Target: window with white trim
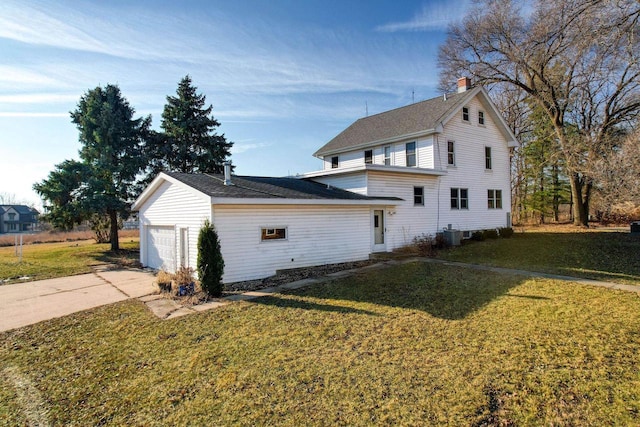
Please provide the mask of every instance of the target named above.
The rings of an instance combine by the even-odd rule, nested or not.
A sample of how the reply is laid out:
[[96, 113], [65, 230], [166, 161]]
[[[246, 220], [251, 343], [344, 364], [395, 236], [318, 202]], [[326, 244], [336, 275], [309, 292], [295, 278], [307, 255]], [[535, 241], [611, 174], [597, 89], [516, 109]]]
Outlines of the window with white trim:
[[419, 205], [425, 206], [424, 205], [424, 187], [414, 187], [414, 205], [418, 206]]
[[287, 239], [287, 228], [272, 228], [263, 227], [261, 230], [261, 241], [282, 240]]
[[492, 169], [492, 162], [491, 147], [485, 146], [485, 169]]
[[463, 107], [462, 110], [462, 120], [466, 122], [468, 122], [470, 121], [470, 117], [469, 108], [467, 107]]
[[331, 168], [338, 168], [339, 162], [339, 157], [337, 156], [333, 156], [331, 159]]
[[484, 112], [482, 111], [478, 111], [478, 124], [483, 126], [485, 125], [485, 121]]
[[365, 150], [364, 153], [364, 163], [367, 164], [372, 164], [373, 162], [373, 150]]
[[406, 166], [410, 167], [414, 167], [417, 165], [416, 160], [416, 142], [411, 142], [406, 144]]
[[468, 189], [464, 188], [451, 188], [451, 209], [468, 209]]
[[455, 165], [455, 142], [453, 141], [448, 141], [447, 144], [447, 164], [450, 165]]
[[489, 189], [488, 192], [488, 209], [502, 209], [502, 191], [498, 189]]
[[384, 164], [387, 165], [391, 165], [391, 146], [385, 146], [384, 149]]

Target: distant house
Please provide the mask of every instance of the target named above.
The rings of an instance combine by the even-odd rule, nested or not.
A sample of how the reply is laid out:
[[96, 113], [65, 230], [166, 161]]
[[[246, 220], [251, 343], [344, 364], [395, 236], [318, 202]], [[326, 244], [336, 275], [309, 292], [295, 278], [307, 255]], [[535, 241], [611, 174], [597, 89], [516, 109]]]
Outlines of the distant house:
[[366, 259], [371, 253], [390, 251], [411, 243], [414, 237], [424, 234], [434, 235], [449, 227], [460, 230], [468, 235], [475, 230], [510, 226], [510, 148], [519, 145], [483, 87], [472, 87], [468, 78], [458, 80], [458, 92], [359, 119], [314, 154], [324, 161], [322, 170], [305, 174], [297, 178], [272, 178], [223, 175], [161, 173], [138, 198], [133, 209], [139, 211], [142, 264], [172, 271], [181, 266], [196, 266], [197, 234], [205, 219], [209, 219], [217, 228], [226, 265], [223, 280], [229, 282], [266, 277], [284, 269]]
[[17, 233], [33, 231], [37, 227], [39, 211], [24, 205], [0, 205], [0, 233]]

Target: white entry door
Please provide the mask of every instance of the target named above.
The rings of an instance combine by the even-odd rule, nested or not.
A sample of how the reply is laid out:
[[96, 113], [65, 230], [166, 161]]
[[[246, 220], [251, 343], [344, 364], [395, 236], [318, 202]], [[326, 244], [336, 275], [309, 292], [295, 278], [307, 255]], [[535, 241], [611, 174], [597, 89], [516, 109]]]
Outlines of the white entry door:
[[373, 210], [373, 252], [383, 252], [386, 250], [385, 237], [385, 231], [384, 210]]

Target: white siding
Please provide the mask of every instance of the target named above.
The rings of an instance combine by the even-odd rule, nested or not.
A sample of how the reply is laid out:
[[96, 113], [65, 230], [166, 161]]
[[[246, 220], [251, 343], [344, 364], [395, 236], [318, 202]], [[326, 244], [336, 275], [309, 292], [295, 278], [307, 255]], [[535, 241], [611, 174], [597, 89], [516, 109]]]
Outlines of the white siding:
[[[373, 172], [368, 172], [368, 196], [398, 197], [404, 199], [394, 207], [387, 209], [386, 222], [386, 247], [388, 251], [410, 244], [414, 237], [424, 234], [434, 235], [437, 230], [437, 209], [438, 205], [437, 194], [437, 177]], [[424, 205], [414, 205], [414, 187], [424, 187]]]
[[[381, 145], [364, 149], [354, 150], [345, 152], [339, 154], [339, 164], [338, 169], [361, 166], [364, 165], [364, 152], [367, 150], [373, 150], [373, 164], [384, 165], [384, 146], [391, 146], [391, 165], [398, 166], [406, 166], [406, 143], [412, 142], [416, 142], [416, 155], [417, 167], [422, 168], [434, 168], [433, 138], [430, 136], [422, 139], [411, 139], [398, 143]], [[331, 170], [331, 158], [336, 155], [324, 157], [323, 170]]]
[[140, 259], [142, 263], [146, 263], [147, 226], [169, 226], [174, 227], [176, 247], [175, 254], [176, 260], [180, 259], [179, 247], [180, 237], [180, 228], [189, 228], [188, 234], [189, 246], [188, 251], [189, 265], [195, 269], [197, 261], [197, 241], [199, 230], [203, 224], [205, 219], [210, 218], [211, 212], [211, 206], [206, 199], [195, 195], [193, 191], [181, 185], [164, 182], [159, 187], [144, 203], [139, 212], [141, 247]]
[[[511, 211], [509, 150], [506, 142], [488, 113], [488, 109], [476, 98], [466, 105], [470, 108], [470, 122], [463, 122], [461, 112], [447, 123], [442, 134], [438, 136], [439, 149], [435, 151], [439, 156], [438, 162], [449, 173], [441, 178], [440, 195], [442, 209], [440, 216], [444, 225], [451, 224], [453, 228], [464, 230], [475, 230], [507, 226], [507, 214]], [[450, 209], [450, 188], [467, 188], [469, 192], [469, 210]], [[502, 209], [488, 209], [487, 204], [487, 189], [502, 189]], [[447, 166], [447, 143], [450, 139], [455, 142], [455, 166]], [[485, 146], [492, 147], [492, 170], [485, 170]], [[478, 125], [478, 110], [485, 111], [485, 126]]]
[[364, 195], [367, 195], [367, 185], [366, 174], [362, 173], [355, 173], [353, 174], [332, 176], [332, 175], [313, 178], [314, 181], [318, 182], [338, 188], [343, 189]]
[[[214, 221], [220, 240], [225, 266], [224, 283], [268, 277], [278, 270], [367, 259], [370, 253], [371, 238], [370, 221], [370, 208], [366, 206], [294, 206], [214, 205]], [[287, 240], [261, 241], [261, 227], [287, 228]]]

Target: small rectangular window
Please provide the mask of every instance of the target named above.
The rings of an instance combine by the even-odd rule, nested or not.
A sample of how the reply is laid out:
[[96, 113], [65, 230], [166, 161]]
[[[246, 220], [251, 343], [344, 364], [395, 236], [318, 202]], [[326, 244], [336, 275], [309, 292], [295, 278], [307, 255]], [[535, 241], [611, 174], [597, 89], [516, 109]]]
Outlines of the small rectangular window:
[[451, 209], [469, 209], [468, 200], [468, 189], [460, 188], [451, 188], [450, 195], [451, 193]]
[[488, 209], [502, 209], [502, 194], [501, 190], [497, 190], [489, 189], [488, 192]]
[[416, 162], [416, 142], [411, 142], [406, 144], [406, 166], [411, 167], [415, 167], [417, 163]]
[[484, 113], [483, 111], [479, 111], [478, 114], [478, 123], [479, 125], [483, 125], [485, 124]]
[[364, 153], [364, 163], [367, 164], [372, 164], [373, 162], [373, 151], [371, 150], [365, 150]]
[[455, 145], [454, 141], [448, 141], [447, 144], [447, 164], [450, 165], [455, 165]]
[[276, 240], [283, 240], [287, 238], [286, 228], [261, 228], [261, 241]]
[[469, 122], [469, 108], [467, 107], [463, 107], [462, 110], [462, 120], [468, 122]]
[[424, 187], [414, 187], [414, 205], [424, 205]]
[[384, 149], [384, 164], [387, 165], [391, 165], [391, 147], [389, 146], [385, 146]]
[[492, 169], [492, 168], [491, 147], [485, 147], [485, 168], [488, 169]]
[[331, 167], [334, 168], [338, 168], [339, 158], [338, 156], [333, 156], [331, 159]]

